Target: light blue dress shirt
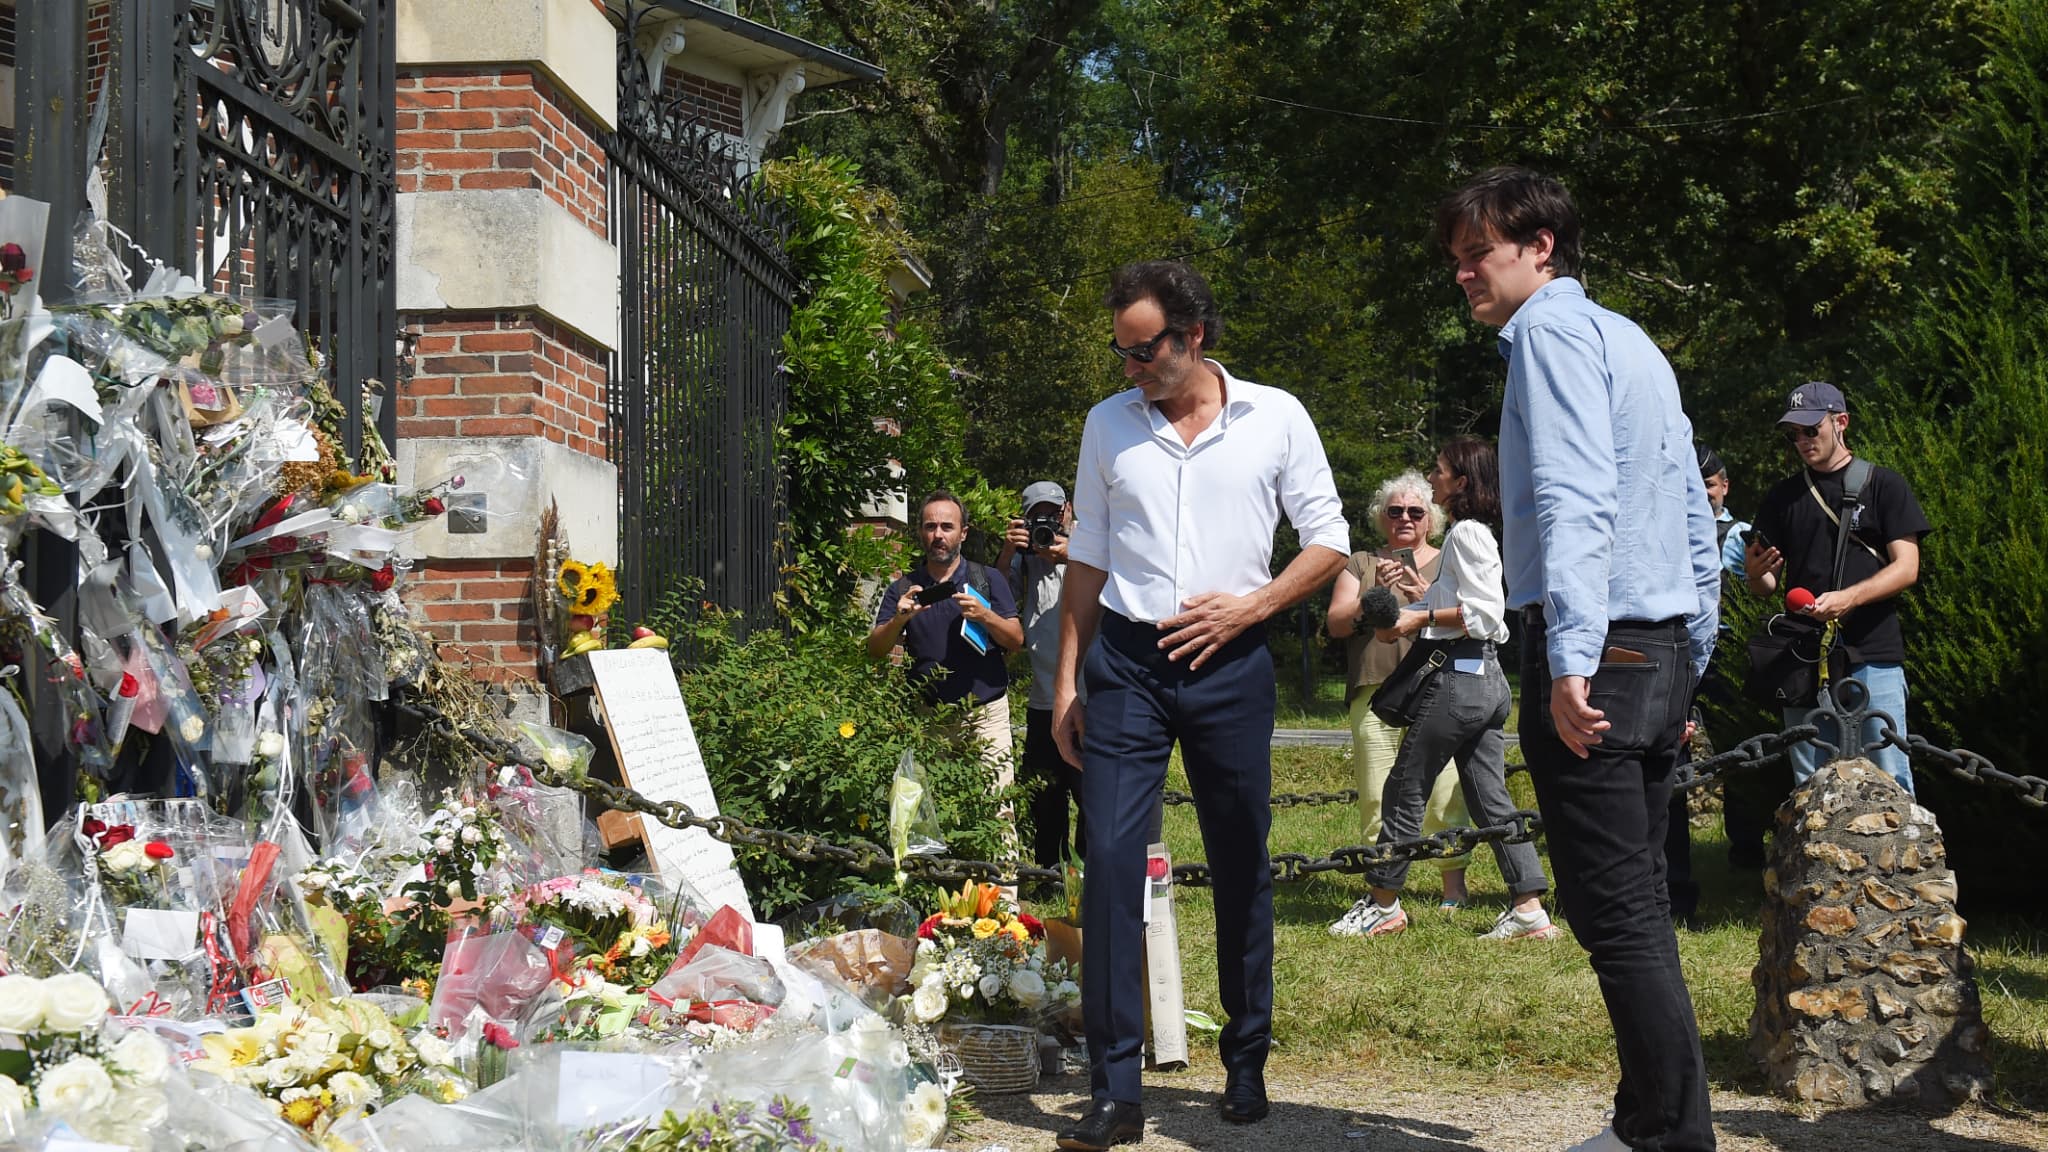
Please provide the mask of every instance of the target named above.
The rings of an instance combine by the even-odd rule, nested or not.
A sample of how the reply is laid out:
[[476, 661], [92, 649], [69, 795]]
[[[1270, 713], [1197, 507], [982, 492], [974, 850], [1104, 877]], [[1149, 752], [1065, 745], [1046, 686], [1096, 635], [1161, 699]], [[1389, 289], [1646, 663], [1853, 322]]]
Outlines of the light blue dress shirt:
[[1685, 618], [1695, 673], [1702, 675], [1713, 651], [1722, 571], [1711, 512], [1673, 371], [1651, 339], [1631, 321], [1590, 301], [1575, 278], [1557, 278], [1534, 293], [1501, 330], [1499, 349], [1509, 365], [1499, 445], [1508, 603], [1515, 608], [1541, 604], [1547, 625], [1547, 650], [1552, 676], [1592, 676], [1598, 669], [1610, 621]]
[[1731, 523], [1722, 543], [1721, 562], [1724, 569], [1739, 579], [1745, 579], [1747, 534], [1752, 526], [1750, 522], [1736, 520], [1732, 513], [1724, 507], [1716, 518], [1716, 523]]

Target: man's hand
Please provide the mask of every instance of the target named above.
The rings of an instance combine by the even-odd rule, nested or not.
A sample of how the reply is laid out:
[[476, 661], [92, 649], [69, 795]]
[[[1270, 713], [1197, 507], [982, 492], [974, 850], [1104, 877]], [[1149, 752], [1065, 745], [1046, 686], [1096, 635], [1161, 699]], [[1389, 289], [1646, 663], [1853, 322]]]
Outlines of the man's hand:
[[1170, 649], [1169, 660], [1178, 661], [1191, 657], [1190, 670], [1199, 669], [1213, 654], [1248, 628], [1264, 619], [1259, 603], [1251, 597], [1242, 597], [1219, 592], [1197, 594], [1183, 602], [1183, 612], [1160, 622], [1159, 627], [1168, 634], [1159, 641], [1159, 648]]
[[1069, 538], [1065, 536], [1057, 536], [1054, 543], [1040, 550], [1035, 553], [1051, 564], [1064, 564], [1068, 558], [1068, 548]]
[[1058, 752], [1068, 764], [1077, 770], [1082, 768], [1082, 750], [1085, 724], [1084, 705], [1070, 692], [1056, 692], [1053, 710], [1053, 734]]
[[922, 604], [917, 600], [917, 596], [922, 590], [921, 586], [913, 585], [906, 592], [899, 601], [897, 607], [897, 616], [902, 617], [912, 616], [926, 609], [929, 605]]
[[959, 607], [964, 618], [986, 625], [1003, 619], [972, 593], [963, 591], [955, 594], [952, 599]]
[[1752, 532], [1744, 550], [1745, 582], [1754, 594], [1769, 595], [1776, 590], [1776, 577], [1784, 562], [1783, 556], [1775, 546], [1760, 546]]
[[1561, 676], [1553, 680], [1551, 696], [1551, 715], [1556, 732], [1565, 746], [1581, 759], [1589, 757], [1589, 748], [1602, 742], [1601, 734], [1612, 726], [1604, 718], [1604, 712], [1590, 708], [1587, 702], [1589, 681], [1583, 676]]
[[1029, 531], [1023, 519], [1010, 519], [1004, 538], [1004, 546], [1006, 550], [1027, 550], [1030, 545]]
[[1821, 595], [1805, 610], [1805, 614], [1823, 622], [1836, 620], [1846, 615], [1858, 605], [1858, 598], [1853, 588], [1827, 592]]

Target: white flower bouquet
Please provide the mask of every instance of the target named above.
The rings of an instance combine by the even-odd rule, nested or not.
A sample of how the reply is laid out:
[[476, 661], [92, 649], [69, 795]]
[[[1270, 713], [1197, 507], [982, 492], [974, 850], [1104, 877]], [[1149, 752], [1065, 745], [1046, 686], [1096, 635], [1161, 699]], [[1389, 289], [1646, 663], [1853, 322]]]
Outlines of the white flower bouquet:
[[129, 1031], [117, 1036], [105, 1030], [110, 1001], [96, 980], [81, 973], [66, 973], [42, 979], [20, 974], [0, 976], [0, 1032], [13, 1035], [27, 1061], [23, 1079], [0, 1073], [0, 1131], [9, 1130], [30, 1107], [58, 1118], [87, 1139], [132, 1148], [148, 1147], [153, 1129], [168, 1115], [163, 1085], [171, 1073], [170, 1052], [156, 1036], [144, 1031]]

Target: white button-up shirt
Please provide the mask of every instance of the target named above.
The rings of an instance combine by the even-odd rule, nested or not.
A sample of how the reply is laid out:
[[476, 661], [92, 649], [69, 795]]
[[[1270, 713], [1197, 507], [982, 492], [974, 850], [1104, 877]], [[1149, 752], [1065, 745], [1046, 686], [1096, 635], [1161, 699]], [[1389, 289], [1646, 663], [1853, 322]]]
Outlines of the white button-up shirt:
[[1189, 445], [1138, 388], [1106, 399], [1091, 409], [1085, 424], [1074, 491], [1075, 524], [1069, 544], [1069, 559], [1107, 572], [1101, 605], [1130, 619], [1154, 624], [1180, 613], [1186, 599], [1206, 592], [1247, 595], [1270, 582], [1274, 530], [1283, 511], [1305, 547], [1316, 545], [1349, 555], [1348, 528], [1321, 441], [1303, 405], [1288, 392], [1234, 378], [1215, 361], [1205, 361], [1224, 381], [1224, 403], [1217, 417]]

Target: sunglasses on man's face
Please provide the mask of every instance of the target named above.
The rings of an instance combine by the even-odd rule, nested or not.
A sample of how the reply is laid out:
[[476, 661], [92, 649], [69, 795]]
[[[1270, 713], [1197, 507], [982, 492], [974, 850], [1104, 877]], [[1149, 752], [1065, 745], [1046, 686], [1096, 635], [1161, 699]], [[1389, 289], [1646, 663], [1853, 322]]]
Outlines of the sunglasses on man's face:
[[1792, 424], [1783, 426], [1784, 435], [1789, 440], [1795, 442], [1802, 439], [1812, 439], [1818, 437], [1821, 428], [1820, 424], [1808, 426]]
[[1154, 361], [1158, 353], [1159, 345], [1176, 331], [1169, 326], [1153, 338], [1131, 346], [1121, 346], [1113, 337], [1109, 343], [1110, 350], [1121, 359], [1130, 360], [1148, 364]]
[[1385, 514], [1389, 520], [1405, 520], [1421, 521], [1427, 518], [1428, 513], [1426, 509], [1421, 507], [1409, 506], [1405, 507], [1388, 507]]

